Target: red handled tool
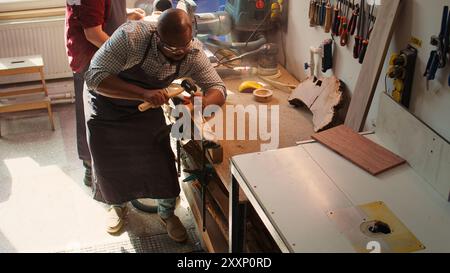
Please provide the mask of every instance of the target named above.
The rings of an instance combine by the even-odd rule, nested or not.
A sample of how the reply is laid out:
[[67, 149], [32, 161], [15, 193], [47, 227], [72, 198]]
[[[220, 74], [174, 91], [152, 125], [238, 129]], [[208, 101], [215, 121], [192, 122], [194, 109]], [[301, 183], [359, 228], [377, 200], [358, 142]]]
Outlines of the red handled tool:
[[341, 17], [341, 22], [340, 37], [340, 42], [341, 46], [345, 46], [348, 44], [349, 34], [348, 16], [350, 7], [349, 8], [349, 3], [347, 0], [346, 5], [346, 7], [344, 12], [344, 16]]
[[371, 29], [371, 23], [375, 21], [375, 19], [373, 16], [374, 11], [375, 7], [375, 4], [374, 4], [371, 9], [368, 16], [368, 27], [366, 37], [366, 39], [362, 41], [361, 49], [359, 57], [359, 62], [361, 65], [364, 61], [367, 50], [369, 43], [370, 35], [373, 29], [373, 26]]
[[339, 31], [340, 27], [341, 15], [340, 17], [341, 11], [341, 0], [338, 0], [335, 7], [334, 12], [334, 20], [333, 24], [332, 33], [334, 36], [339, 36]]
[[358, 4], [355, 6], [354, 0], [353, 0], [352, 4], [353, 8], [353, 11], [352, 16], [349, 23], [350, 34], [352, 37], [355, 33], [360, 10], [359, 11], [359, 6]]
[[361, 47], [361, 43], [363, 38], [364, 32], [365, 9], [365, 1], [361, 0], [361, 3], [359, 9], [358, 27], [358, 31], [356, 36], [355, 37], [355, 42], [353, 51], [353, 55], [354, 59], [358, 59], [360, 54]]

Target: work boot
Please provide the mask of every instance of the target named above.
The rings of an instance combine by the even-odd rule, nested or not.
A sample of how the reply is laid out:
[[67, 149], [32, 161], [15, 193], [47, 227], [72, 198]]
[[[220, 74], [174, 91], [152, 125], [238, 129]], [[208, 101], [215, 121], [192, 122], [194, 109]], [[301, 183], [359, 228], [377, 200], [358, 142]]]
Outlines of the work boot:
[[161, 221], [166, 228], [167, 231], [170, 238], [176, 242], [181, 243], [185, 242], [188, 238], [186, 229], [185, 228], [178, 217], [174, 215], [167, 219], [163, 219], [162, 217], [159, 217]]
[[122, 228], [124, 224], [124, 219], [126, 215], [127, 211], [127, 207], [125, 205], [124, 207], [118, 206], [111, 206], [108, 211], [107, 222], [107, 232], [111, 234], [115, 234], [119, 232]]
[[83, 165], [85, 169], [85, 173], [84, 180], [83, 179], [85, 186], [90, 187], [92, 186], [92, 168], [91, 163], [87, 161], [83, 161]]

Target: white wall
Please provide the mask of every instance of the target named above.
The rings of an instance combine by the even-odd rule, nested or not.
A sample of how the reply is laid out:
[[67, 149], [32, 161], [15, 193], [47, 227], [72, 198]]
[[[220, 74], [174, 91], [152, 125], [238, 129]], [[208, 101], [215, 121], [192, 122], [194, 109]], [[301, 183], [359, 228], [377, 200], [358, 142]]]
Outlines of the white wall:
[[[416, 68], [416, 73], [411, 104], [411, 111], [450, 142], [450, 89], [446, 83], [450, 72], [450, 64], [443, 70], [439, 70], [436, 81], [430, 83], [430, 91], [426, 91], [426, 82], [423, 76], [430, 51], [433, 47], [429, 45], [430, 37], [439, 33], [443, 6], [450, 5], [450, 0], [404, 0], [402, 8], [387, 58], [385, 67], [382, 73], [367, 122], [367, 127], [371, 129], [377, 115], [379, 94], [384, 90], [384, 76], [386, 72], [388, 59], [392, 52], [398, 51], [406, 47], [412, 36], [419, 38], [423, 41], [422, 48], [418, 48], [419, 52]], [[310, 28], [308, 18], [309, 0], [290, 0], [289, 4], [288, 17], [288, 25], [286, 37], [287, 69], [302, 81], [306, 77], [303, 66], [305, 62], [309, 62], [309, 46], [319, 46], [323, 40], [330, 38], [330, 34], [325, 34], [322, 28]], [[334, 70], [336, 74], [347, 86], [352, 94], [362, 66], [352, 56], [353, 38], [350, 45], [344, 48], [336, 44], [334, 54]]]

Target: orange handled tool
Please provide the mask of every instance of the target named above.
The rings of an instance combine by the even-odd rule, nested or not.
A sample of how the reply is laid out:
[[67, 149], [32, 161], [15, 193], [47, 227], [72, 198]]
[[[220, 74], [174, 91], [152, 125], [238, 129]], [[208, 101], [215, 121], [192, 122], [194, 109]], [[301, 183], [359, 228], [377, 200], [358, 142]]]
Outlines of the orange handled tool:
[[332, 6], [330, 2], [330, 0], [328, 0], [326, 8], [325, 25], [325, 33], [329, 33], [331, 31], [332, 23]]
[[341, 46], [346, 46], [348, 43], [349, 35], [348, 30], [349, 32], [348, 25], [348, 19], [349, 7], [349, 3], [347, 3], [346, 10], [341, 18], [340, 41]]
[[372, 27], [371, 29], [371, 22], [375, 20], [373, 16], [375, 5], [373, 5], [371, 11], [369, 12], [368, 19], [368, 27], [366, 39], [362, 41], [360, 54], [359, 57], [359, 63], [362, 64], [365, 58], [366, 53], [369, 43], [370, 35], [373, 29]]

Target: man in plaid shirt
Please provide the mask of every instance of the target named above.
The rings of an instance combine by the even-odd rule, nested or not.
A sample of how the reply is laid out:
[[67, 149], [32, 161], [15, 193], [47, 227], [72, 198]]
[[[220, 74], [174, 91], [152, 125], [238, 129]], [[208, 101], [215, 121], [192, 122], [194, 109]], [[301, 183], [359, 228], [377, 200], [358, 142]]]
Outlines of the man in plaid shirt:
[[169, 9], [162, 14], [157, 25], [147, 22], [130, 22], [123, 25], [112, 36], [96, 53], [86, 74], [87, 94], [90, 110], [87, 123], [89, 130], [89, 142], [93, 159], [94, 171], [98, 194], [96, 199], [108, 203], [113, 207], [109, 230], [114, 231], [120, 230], [125, 212], [125, 203], [134, 199], [149, 198], [158, 200], [158, 213], [162, 221], [166, 225], [169, 236], [177, 242], [184, 242], [187, 238], [187, 233], [178, 217], [174, 215], [175, 203], [180, 191], [173, 153], [170, 148], [169, 135], [162, 141], [155, 136], [160, 128], [166, 125], [161, 107], [140, 113], [137, 106], [144, 100], [156, 105], [162, 105], [169, 100], [164, 90], [176, 79], [190, 76], [202, 89], [203, 106], [225, 104], [226, 87], [203, 51], [201, 42], [192, 37], [192, 25], [189, 17], [183, 10]]

